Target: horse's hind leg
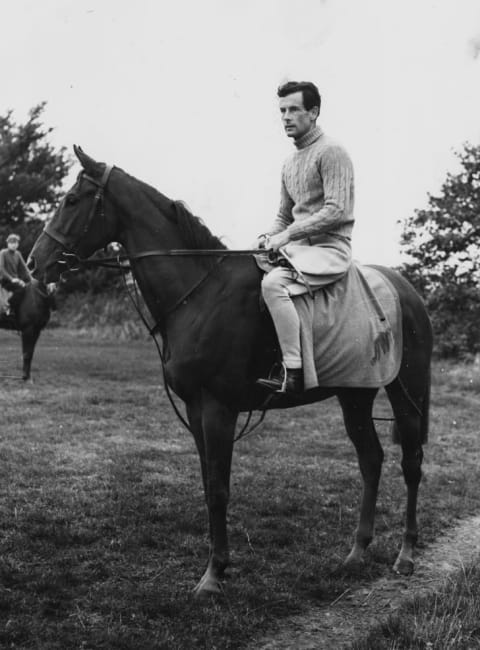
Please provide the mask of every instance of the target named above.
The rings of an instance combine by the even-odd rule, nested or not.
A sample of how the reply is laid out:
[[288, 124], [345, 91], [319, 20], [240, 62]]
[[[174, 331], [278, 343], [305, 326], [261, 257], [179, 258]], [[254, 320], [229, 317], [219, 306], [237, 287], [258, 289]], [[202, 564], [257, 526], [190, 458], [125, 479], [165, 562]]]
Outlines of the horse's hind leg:
[[422, 445], [426, 440], [428, 421], [428, 405], [429, 389], [428, 382], [424, 390], [424, 397], [418, 400], [419, 404], [407, 392], [397, 379], [386, 388], [395, 417], [395, 432], [402, 447], [402, 459], [401, 464], [407, 489], [406, 521], [402, 547], [394, 565], [394, 571], [408, 576], [413, 572], [414, 564], [413, 555], [418, 536], [417, 517], [416, 518], [418, 490], [421, 479], [421, 466], [423, 458], [423, 452]]
[[354, 545], [344, 564], [348, 567], [354, 567], [363, 561], [364, 551], [373, 538], [376, 503], [381, 470], [384, 454], [378, 438], [372, 418], [372, 409], [377, 389], [346, 389], [337, 395], [342, 408], [346, 430], [356, 449], [360, 469], [364, 483], [361, 505], [359, 523], [356, 531]]

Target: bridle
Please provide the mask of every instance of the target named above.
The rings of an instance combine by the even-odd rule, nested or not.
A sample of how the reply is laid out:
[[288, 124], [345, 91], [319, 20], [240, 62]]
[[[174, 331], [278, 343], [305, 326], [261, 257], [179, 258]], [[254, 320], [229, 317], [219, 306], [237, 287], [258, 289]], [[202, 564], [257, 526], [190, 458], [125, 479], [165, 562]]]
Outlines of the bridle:
[[[104, 202], [104, 192], [113, 168], [111, 165], [106, 165], [100, 181], [82, 171], [80, 177], [94, 184], [97, 188], [92, 206], [83, 230], [84, 235], [88, 230], [92, 221], [100, 205], [101, 210], [101, 214], [104, 215], [103, 200]], [[76, 254], [74, 245], [69, 241], [68, 237], [52, 226], [50, 222], [45, 225], [43, 232], [70, 253]]]
[[[69, 271], [80, 270], [80, 266], [100, 266], [110, 268], [114, 268], [123, 272], [125, 280], [125, 272], [130, 270], [130, 266], [122, 262], [158, 256], [172, 256], [187, 257], [199, 256], [218, 257], [217, 263], [213, 265], [171, 306], [166, 311], [166, 315], [173, 313], [181, 304], [185, 304], [189, 296], [194, 292], [205, 282], [212, 272], [227, 256], [264, 255], [268, 252], [263, 249], [248, 249], [242, 250], [220, 249], [160, 249], [113, 257], [96, 260], [80, 258], [75, 249], [76, 247], [67, 236], [52, 226], [50, 221], [44, 228], [43, 232], [64, 249], [60, 263], [64, 263]], [[81, 178], [94, 184], [97, 188], [91, 208], [83, 230], [84, 235], [88, 230], [100, 207], [100, 214], [104, 216], [104, 194], [109, 178], [114, 166], [107, 165], [100, 180], [96, 179], [82, 171]], [[131, 294], [125, 282], [128, 294], [136, 310], [154, 341], [161, 361], [166, 392], [170, 402], [178, 418], [187, 429], [191, 431], [189, 425], [178, 409], [172, 397], [166, 374], [164, 355], [161, 350], [155, 335], [158, 330], [158, 323], [150, 327], [136, 300]], [[252, 412], [250, 410], [247, 420], [235, 440], [239, 439], [251, 434], [263, 421], [266, 413], [269, 398], [267, 398], [260, 417], [257, 422], [249, 428]], [[78, 264], [77, 268], [72, 268], [72, 264]], [[52, 265], [60, 262], [57, 259]]]
[[[65, 271], [78, 271], [82, 267], [102, 267], [111, 268], [125, 272], [130, 270], [130, 266], [124, 263], [152, 257], [168, 256], [183, 257], [193, 257], [197, 256], [218, 258], [216, 262], [172, 305], [166, 309], [166, 315], [175, 311], [180, 305], [185, 303], [188, 297], [202, 285], [216, 267], [228, 256], [239, 256], [266, 255], [265, 249], [244, 249], [240, 250], [222, 249], [158, 249], [139, 252], [127, 255], [120, 255], [98, 259], [83, 259], [77, 254], [75, 244], [70, 241], [69, 237], [52, 226], [50, 221], [44, 228], [43, 232], [63, 248], [62, 259], [51, 263], [51, 265], [60, 264], [65, 265]], [[100, 215], [104, 217], [104, 194], [113, 166], [107, 164], [100, 180], [82, 171], [79, 177], [94, 184], [97, 188], [89, 214], [82, 233], [87, 233], [94, 218], [100, 207]]]

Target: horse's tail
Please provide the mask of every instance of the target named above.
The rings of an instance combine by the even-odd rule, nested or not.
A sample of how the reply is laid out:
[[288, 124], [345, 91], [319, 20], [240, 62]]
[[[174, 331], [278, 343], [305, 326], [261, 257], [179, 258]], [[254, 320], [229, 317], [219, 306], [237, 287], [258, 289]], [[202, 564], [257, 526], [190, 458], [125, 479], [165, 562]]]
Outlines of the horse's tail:
[[[419, 409], [420, 421], [420, 443], [423, 445], [428, 442], [429, 426], [430, 397], [431, 387], [431, 373], [429, 367], [427, 374], [424, 393]], [[394, 420], [391, 430], [392, 442], [395, 444], [400, 444], [401, 440], [401, 435], [397, 424]], [[407, 395], [406, 395], [410, 402], [411, 398]]]

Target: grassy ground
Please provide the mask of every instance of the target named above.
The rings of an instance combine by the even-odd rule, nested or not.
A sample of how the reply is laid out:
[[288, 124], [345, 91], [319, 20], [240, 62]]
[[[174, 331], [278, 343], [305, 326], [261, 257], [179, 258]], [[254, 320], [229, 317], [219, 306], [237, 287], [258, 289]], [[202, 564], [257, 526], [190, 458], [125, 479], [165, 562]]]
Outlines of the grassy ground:
[[366, 637], [354, 645], [352, 650], [418, 650], [422, 649], [441, 650], [472, 650], [480, 648], [480, 569], [473, 565], [456, 575], [448, 577], [440, 588], [409, 601], [382, 624], [374, 627]]
[[[399, 464], [399, 449], [390, 443], [387, 423], [377, 426], [386, 452], [378, 509], [377, 536], [370, 549], [368, 563], [361, 575], [347, 576], [337, 567], [348, 551], [357, 519], [360, 481], [355, 454], [344, 432], [339, 408], [334, 400], [295, 410], [270, 414], [260, 433], [237, 443], [234, 456], [229, 524], [232, 562], [223, 598], [198, 605], [189, 594], [204, 569], [207, 557], [206, 519], [197, 458], [193, 442], [174, 417], [161, 386], [159, 364], [151, 341], [95, 341], [53, 328], [43, 333], [34, 358], [34, 385], [24, 385], [14, 380], [0, 380], [2, 411], [0, 443], [0, 647], [64, 649], [240, 648], [288, 615], [332, 603], [343, 592], [389, 573], [400, 544], [405, 492]], [[427, 545], [460, 518], [479, 512], [480, 448], [478, 441], [478, 397], [480, 386], [478, 368], [435, 365], [431, 442], [426, 448], [425, 475], [420, 498], [421, 547]], [[20, 374], [19, 338], [12, 333], [0, 332], [2, 374]], [[386, 400], [378, 400], [376, 415], [390, 415]]]

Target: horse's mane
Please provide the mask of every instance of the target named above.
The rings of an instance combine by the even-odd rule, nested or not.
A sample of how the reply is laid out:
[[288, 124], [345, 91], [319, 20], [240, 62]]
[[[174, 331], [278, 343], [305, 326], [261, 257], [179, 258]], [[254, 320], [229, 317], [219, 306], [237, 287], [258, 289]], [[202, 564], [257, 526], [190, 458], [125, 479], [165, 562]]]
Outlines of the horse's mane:
[[[192, 214], [187, 208], [184, 202], [179, 200], [175, 201], [168, 198], [156, 189], [140, 180], [136, 179], [135, 180], [162, 215], [175, 224], [178, 228], [180, 236], [185, 243], [185, 248], [192, 249], [207, 249], [224, 250], [227, 248], [219, 238], [212, 234], [201, 218]], [[205, 256], [198, 258], [199, 262], [208, 267], [214, 265], [218, 258]]]

